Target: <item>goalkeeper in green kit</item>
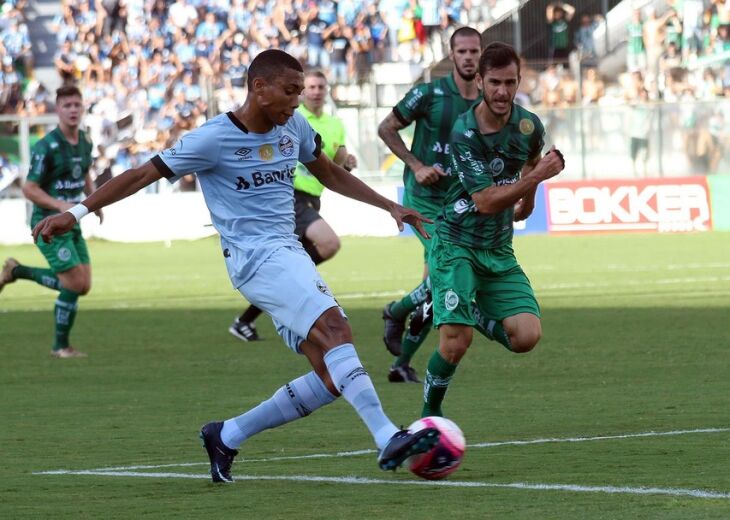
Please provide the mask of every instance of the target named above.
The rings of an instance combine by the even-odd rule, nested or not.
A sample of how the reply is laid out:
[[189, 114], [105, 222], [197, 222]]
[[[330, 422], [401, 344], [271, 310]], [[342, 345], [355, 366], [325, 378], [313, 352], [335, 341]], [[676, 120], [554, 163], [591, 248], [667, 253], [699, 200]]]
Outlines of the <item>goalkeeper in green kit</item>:
[[543, 157], [544, 129], [538, 116], [513, 103], [520, 79], [520, 60], [514, 49], [507, 44], [496, 42], [487, 46], [481, 54], [478, 74], [484, 99], [457, 119], [450, 137], [452, 175], [457, 175], [460, 181], [451, 186], [433, 236], [428, 260], [433, 303], [434, 325], [439, 331], [439, 346], [429, 360], [424, 387], [423, 416], [442, 415], [442, 402], [458, 365], [472, 342], [474, 329], [516, 353], [525, 353], [533, 349], [541, 337], [540, 310], [529, 281], [516, 259], [512, 247], [513, 221], [526, 219], [534, 208], [534, 198], [538, 184], [560, 173], [565, 165], [562, 154], [554, 147]]

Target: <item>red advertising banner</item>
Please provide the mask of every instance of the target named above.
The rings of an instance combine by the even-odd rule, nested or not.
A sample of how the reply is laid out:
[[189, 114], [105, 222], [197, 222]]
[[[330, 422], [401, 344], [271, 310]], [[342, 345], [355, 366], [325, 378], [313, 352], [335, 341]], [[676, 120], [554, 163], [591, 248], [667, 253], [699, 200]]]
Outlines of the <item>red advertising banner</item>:
[[612, 232], [677, 232], [704, 231], [712, 229], [708, 183], [705, 176], [626, 180], [605, 180], [547, 183], [548, 230], [553, 233]]

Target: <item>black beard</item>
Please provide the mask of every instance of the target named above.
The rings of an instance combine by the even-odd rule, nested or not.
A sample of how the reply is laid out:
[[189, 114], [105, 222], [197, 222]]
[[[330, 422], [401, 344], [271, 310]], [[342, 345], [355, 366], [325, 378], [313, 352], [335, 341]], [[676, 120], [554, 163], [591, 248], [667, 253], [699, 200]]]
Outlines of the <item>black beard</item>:
[[[487, 98], [483, 94], [483, 100], [489, 111], [496, 117], [501, 117], [505, 114], [497, 114], [492, 108], [491, 104]], [[511, 114], [512, 107], [510, 106], [508, 113]], [[510, 104], [514, 102], [514, 99]]]
[[458, 69], [456, 69], [457, 73], [461, 79], [462, 79], [466, 81], [473, 81], [476, 76], [476, 72], [468, 75], [463, 73]]

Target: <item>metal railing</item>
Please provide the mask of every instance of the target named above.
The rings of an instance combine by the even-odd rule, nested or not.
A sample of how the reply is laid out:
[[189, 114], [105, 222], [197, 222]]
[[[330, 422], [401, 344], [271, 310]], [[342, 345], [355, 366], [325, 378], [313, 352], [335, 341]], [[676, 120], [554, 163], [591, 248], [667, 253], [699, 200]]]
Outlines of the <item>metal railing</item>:
[[[694, 175], [730, 174], [730, 98], [711, 101], [605, 106], [596, 105], [554, 109], [533, 109], [540, 117], [546, 128], [546, 151], [553, 143], [565, 154], [567, 167], [561, 178], [568, 180], [644, 177], [674, 177]], [[339, 111], [349, 136], [348, 144], [362, 160], [356, 174], [369, 182], [399, 183], [404, 166], [377, 137], [377, 125], [390, 109], [381, 108], [351, 108]], [[0, 138], [12, 138], [18, 142], [17, 155], [20, 159], [22, 179], [28, 170], [32, 129], [36, 125], [54, 125], [57, 120], [53, 115], [27, 119], [8, 115], [0, 117], [0, 127], [5, 126], [7, 131]], [[409, 145], [412, 125], [402, 134]], [[7, 134], [8, 125], [14, 129], [14, 134]]]

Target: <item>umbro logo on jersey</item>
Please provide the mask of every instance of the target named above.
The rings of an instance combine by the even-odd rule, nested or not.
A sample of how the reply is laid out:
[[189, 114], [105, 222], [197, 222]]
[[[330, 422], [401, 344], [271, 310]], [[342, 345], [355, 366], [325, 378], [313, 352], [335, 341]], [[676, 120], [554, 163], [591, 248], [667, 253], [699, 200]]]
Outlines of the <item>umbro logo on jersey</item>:
[[239, 157], [238, 161], [243, 160], [247, 160], [251, 158], [251, 154], [252, 150], [250, 148], [242, 147], [235, 151], [235, 155]]

